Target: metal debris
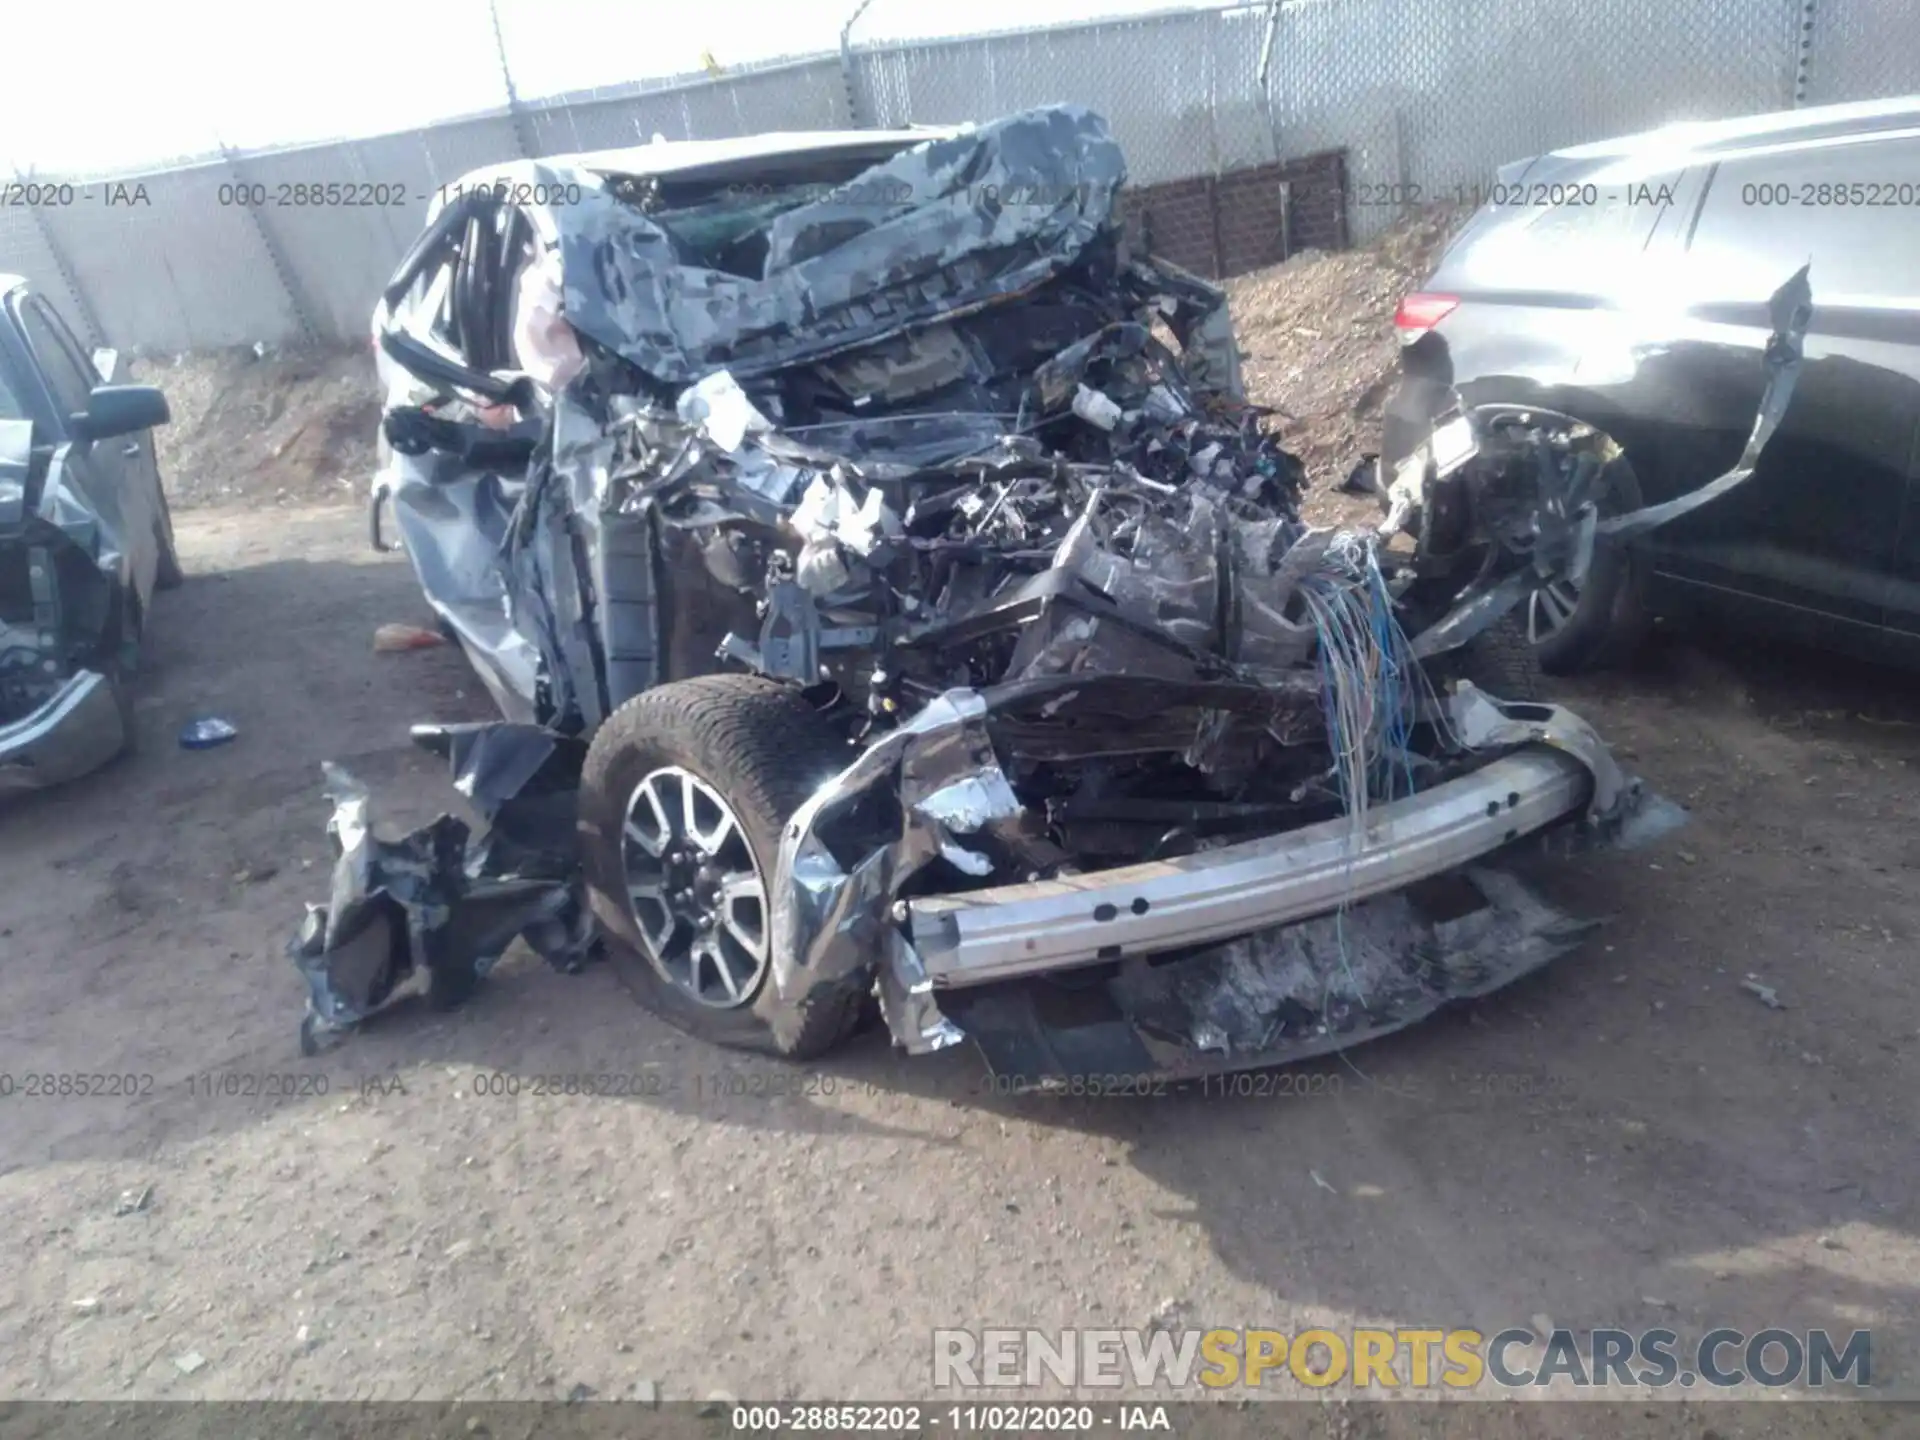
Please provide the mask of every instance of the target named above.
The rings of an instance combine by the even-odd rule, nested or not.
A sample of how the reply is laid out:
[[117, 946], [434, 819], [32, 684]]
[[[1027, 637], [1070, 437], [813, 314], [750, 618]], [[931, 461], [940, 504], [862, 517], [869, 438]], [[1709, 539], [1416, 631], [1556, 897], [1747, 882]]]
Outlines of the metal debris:
[[310, 1003], [300, 1031], [303, 1053], [314, 1054], [393, 999], [410, 977], [419, 977], [431, 1003], [444, 1007], [463, 999], [518, 937], [560, 969], [578, 969], [592, 940], [572, 853], [575, 794], [583, 748], [537, 727], [504, 723], [415, 727], [415, 743], [450, 760], [457, 788], [489, 824], [477, 838], [464, 820], [449, 814], [397, 839], [379, 833], [367, 789], [340, 767], [325, 766], [334, 813], [329, 831], [339, 851], [328, 903], [311, 907], [288, 951], [308, 981]]
[[151, 1184], [122, 1191], [115, 1204], [114, 1213], [117, 1217], [143, 1212], [149, 1208], [154, 1195], [154, 1188]]

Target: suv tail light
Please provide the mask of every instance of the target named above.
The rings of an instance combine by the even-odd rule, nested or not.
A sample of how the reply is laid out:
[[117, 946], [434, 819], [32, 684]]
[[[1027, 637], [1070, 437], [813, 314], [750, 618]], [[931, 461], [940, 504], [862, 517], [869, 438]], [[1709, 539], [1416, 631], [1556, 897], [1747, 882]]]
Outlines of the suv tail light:
[[1403, 344], [1410, 344], [1418, 339], [1458, 306], [1460, 302], [1457, 296], [1447, 294], [1416, 292], [1402, 298], [1395, 312], [1394, 323]]

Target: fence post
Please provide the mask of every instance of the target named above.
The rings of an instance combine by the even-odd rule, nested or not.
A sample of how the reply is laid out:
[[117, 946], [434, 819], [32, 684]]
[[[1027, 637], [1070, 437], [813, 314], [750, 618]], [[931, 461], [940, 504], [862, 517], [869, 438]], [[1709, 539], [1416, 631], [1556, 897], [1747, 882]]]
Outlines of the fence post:
[[303, 341], [309, 344], [316, 343], [318, 336], [312, 313], [294, 273], [290, 259], [254, 199], [254, 192], [247, 182], [242, 170], [239, 152], [221, 141], [220, 149], [233, 185], [235, 195], [240, 199], [283, 290]]
[[853, 28], [873, 0], [860, 0], [841, 28], [839, 39], [839, 58], [846, 95], [849, 123], [852, 128], [869, 128], [874, 122], [873, 117], [868, 113], [860, 89], [850, 37]]
[[1816, 0], [1802, 0], [1800, 8], [1800, 21], [1797, 39], [1793, 91], [1793, 108], [1799, 108], [1805, 103], [1809, 84], [1814, 36]]
[[[105, 333], [58, 236], [54, 231], [47, 217], [50, 207], [28, 204], [23, 207], [31, 217], [42, 242], [71, 302], [72, 309], [88, 333], [89, 342], [95, 346], [104, 346], [112, 343]], [[31, 183], [30, 172], [22, 172], [16, 166], [14, 174], [24, 184]]]
[[1226, 278], [1226, 268], [1218, 172], [1204, 177], [1204, 192], [1210, 230], [1209, 235], [1213, 272], [1211, 278], [1218, 280]]
[[530, 123], [512, 78], [500, 18], [497, 0], [488, 0], [488, 6], [505, 93], [510, 124], [523, 158], [535, 158], [540, 152], [532, 134]]
[[1270, 159], [1276, 163], [1281, 159], [1277, 118], [1272, 95], [1272, 63], [1279, 22], [1281, 0], [1267, 0], [1266, 16], [1256, 83], [1259, 87], [1270, 146]]

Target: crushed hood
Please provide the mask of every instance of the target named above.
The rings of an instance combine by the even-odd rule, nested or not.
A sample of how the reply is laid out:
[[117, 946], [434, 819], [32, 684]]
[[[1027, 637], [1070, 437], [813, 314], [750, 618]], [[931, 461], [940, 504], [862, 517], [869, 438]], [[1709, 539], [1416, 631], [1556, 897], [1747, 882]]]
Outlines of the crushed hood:
[[[781, 187], [769, 187], [765, 254], [755, 274], [723, 270], [702, 256], [701, 237], [716, 234], [712, 203], [644, 212], [609, 187], [591, 186], [578, 204], [558, 208], [567, 320], [659, 382], [683, 385], [721, 367], [743, 379], [830, 355], [1028, 291], [1069, 267], [1105, 224], [1126, 171], [1121, 153], [1100, 116], [1075, 106], [1022, 113], [968, 133], [922, 143], [803, 204]], [[722, 190], [720, 206], [737, 213], [753, 186]]]

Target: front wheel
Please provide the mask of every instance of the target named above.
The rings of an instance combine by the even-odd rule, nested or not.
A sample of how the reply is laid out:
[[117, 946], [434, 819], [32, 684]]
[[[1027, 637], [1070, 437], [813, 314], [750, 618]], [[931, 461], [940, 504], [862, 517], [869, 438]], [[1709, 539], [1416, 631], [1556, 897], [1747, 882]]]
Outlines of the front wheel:
[[1546, 697], [1537, 647], [1532, 643], [1521, 615], [1509, 613], [1458, 649], [1441, 655], [1428, 662], [1428, 676], [1444, 688], [1454, 680], [1464, 679], [1494, 698], [1508, 701], [1539, 702]]
[[773, 981], [773, 889], [782, 828], [803, 802], [849, 759], [845, 745], [793, 687], [752, 675], [712, 675], [655, 687], [631, 699], [604, 722], [589, 747], [580, 790], [580, 832], [589, 899], [617, 973], [641, 1004], [683, 1030], [714, 1043], [801, 1059], [815, 1058], [841, 1039], [855, 1019], [861, 995], [854, 989], [786, 1001]]
[[[1530, 594], [1520, 610], [1528, 641], [1532, 644], [1542, 669], [1551, 674], [1568, 675], [1603, 668], [1626, 660], [1645, 633], [1648, 617], [1646, 598], [1647, 579], [1644, 558], [1628, 546], [1597, 543], [1584, 583], [1577, 585], [1563, 578], [1550, 581]], [[1630, 463], [1622, 455], [1609, 462], [1602, 473], [1598, 511], [1603, 518], [1639, 509], [1643, 503], [1639, 482]]]

